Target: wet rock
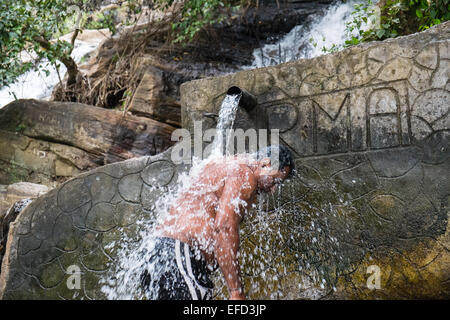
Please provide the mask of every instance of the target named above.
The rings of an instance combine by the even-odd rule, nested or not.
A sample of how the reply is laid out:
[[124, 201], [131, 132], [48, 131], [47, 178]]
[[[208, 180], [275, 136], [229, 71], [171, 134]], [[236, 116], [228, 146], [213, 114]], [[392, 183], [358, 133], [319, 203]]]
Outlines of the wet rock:
[[[140, 63], [147, 66], [143, 76], [133, 96], [129, 109], [133, 113], [141, 115], [179, 127], [181, 123], [181, 110], [179, 101], [170, 96], [169, 82], [168, 78], [176, 76], [178, 74], [168, 72], [151, 66], [149, 62], [150, 59], [145, 59]], [[182, 75], [178, 75], [179, 80]]]
[[[438, 48], [449, 42], [449, 22], [424, 32], [386, 42], [369, 43], [330, 55], [183, 84], [181, 88], [183, 112], [182, 125], [191, 130], [191, 125], [203, 112], [214, 112], [216, 98], [232, 85], [238, 85], [257, 96], [259, 108], [267, 108], [269, 129], [280, 129], [280, 142], [290, 147], [297, 160], [297, 176], [281, 190], [281, 194], [268, 200], [269, 223], [259, 230], [247, 229], [243, 255], [258, 261], [248, 261], [246, 274], [264, 274], [258, 285], [252, 286], [253, 279], [247, 283], [251, 297], [300, 297], [312, 287], [316, 290], [309, 298], [439, 298], [448, 298], [450, 294], [448, 284], [448, 251], [442, 249], [448, 232], [448, 179], [449, 112], [450, 98], [444, 84], [448, 82], [448, 73], [441, 70], [440, 65], [446, 62]], [[298, 286], [286, 286], [281, 279], [275, 287], [272, 279], [296, 278]], [[372, 287], [373, 270], [380, 270], [381, 288]], [[283, 256], [275, 267], [273, 253], [267, 252], [272, 244]]]
[[[42, 185], [24, 182], [20, 182], [6, 186], [0, 185], [0, 261], [2, 260], [4, 252], [5, 252], [9, 229], [10, 224], [14, 222], [19, 213], [36, 198], [43, 195], [49, 191], [48, 187]], [[1, 272], [1, 265], [0, 270]]]
[[[137, 239], [139, 232], [138, 223], [149, 216], [149, 212], [144, 212], [150, 200], [153, 204], [160, 195], [151, 190], [146, 193], [140, 190], [144, 188], [141, 173], [161, 175], [162, 183], [167, 186], [175, 172], [174, 165], [167, 161], [167, 156], [171, 154], [164, 153], [158, 156], [137, 158], [96, 169], [81, 175], [52, 190], [48, 198], [40, 197], [23, 210], [15, 223], [11, 224], [11, 234], [18, 235], [7, 242], [5, 250], [6, 257], [3, 261], [3, 266], [12, 273], [2, 271], [2, 288], [7, 288], [7, 296], [21, 299], [27, 296], [37, 298], [41, 290], [45, 290], [47, 298], [63, 298], [75, 299], [104, 297], [99, 286], [102, 272], [106, 272], [110, 267], [124, 234], [130, 239]], [[67, 271], [75, 266], [79, 268], [83, 286], [81, 290], [71, 289], [66, 285], [70, 275]], [[164, 177], [165, 167], [169, 168], [167, 181]], [[19, 289], [27, 287], [27, 294]]]
[[149, 164], [142, 172], [141, 176], [145, 183], [151, 186], [162, 187], [168, 185], [172, 180], [174, 176], [175, 170], [174, 166], [171, 162], [167, 161], [156, 161]]
[[101, 232], [105, 232], [110, 230], [117, 226], [117, 224], [114, 218], [116, 210], [116, 206], [112, 205], [108, 203], [99, 203], [91, 208], [86, 218], [86, 225], [89, 229]]
[[12, 205], [16, 202], [20, 200], [31, 198], [36, 198], [48, 192], [49, 188], [46, 186], [32, 183], [24, 182], [19, 182], [9, 185], [0, 185], [0, 219]]

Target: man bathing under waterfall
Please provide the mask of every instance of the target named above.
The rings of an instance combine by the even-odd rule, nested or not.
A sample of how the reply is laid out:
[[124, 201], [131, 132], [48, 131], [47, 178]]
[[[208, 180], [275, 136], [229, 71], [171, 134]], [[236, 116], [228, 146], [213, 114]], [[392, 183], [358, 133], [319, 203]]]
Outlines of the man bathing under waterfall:
[[[163, 222], [156, 227], [156, 235], [147, 267], [140, 279], [149, 299], [168, 299], [197, 300], [212, 299], [213, 284], [209, 278], [210, 271], [219, 266], [222, 272], [228, 288], [230, 299], [245, 299], [238, 260], [239, 242], [239, 224], [244, 218], [245, 213], [256, 200], [258, 192], [274, 192], [279, 184], [293, 174], [294, 164], [290, 151], [282, 145], [273, 145], [257, 152], [255, 156], [244, 154], [226, 157], [209, 162], [202, 168], [201, 173], [194, 177], [186, 190], [182, 190], [168, 212]], [[276, 154], [279, 158], [271, 161]], [[278, 159], [278, 168], [274, 165]]]

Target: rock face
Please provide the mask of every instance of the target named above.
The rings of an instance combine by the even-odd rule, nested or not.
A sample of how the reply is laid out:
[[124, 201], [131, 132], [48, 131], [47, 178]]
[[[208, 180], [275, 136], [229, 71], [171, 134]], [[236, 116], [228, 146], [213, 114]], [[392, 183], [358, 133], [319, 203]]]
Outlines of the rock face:
[[[450, 298], [450, 267], [448, 218], [450, 187], [449, 183], [450, 99], [449, 65], [450, 23], [448, 22], [426, 32], [379, 43], [370, 43], [313, 59], [296, 61], [272, 67], [235, 73], [227, 76], [193, 81], [182, 85], [182, 126], [193, 131], [194, 121], [201, 121], [204, 113], [217, 113], [228, 87], [236, 85], [257, 96], [260, 110], [268, 112], [268, 129], [280, 129], [280, 142], [288, 146], [296, 157], [298, 175], [278, 196], [269, 200], [268, 211], [273, 213], [266, 226], [257, 232], [250, 224], [243, 232], [244, 274], [266, 274], [262, 279], [248, 278], [246, 284], [252, 297], [271, 298], [327, 297], [334, 298]], [[262, 271], [256, 266], [261, 260], [265, 266]], [[247, 258], [258, 256], [256, 263]], [[214, 125], [205, 121], [204, 128]]]
[[[24, 182], [7, 185], [0, 185], [0, 262], [2, 259], [5, 251], [10, 223], [14, 221], [21, 210], [25, 208], [33, 199], [43, 195], [49, 190], [48, 186]], [[1, 271], [1, 264], [0, 266], [0, 273]]]
[[[80, 175], [52, 190], [45, 196], [33, 201], [10, 226], [9, 237], [4, 259], [0, 282], [1, 292], [0, 296], [5, 299], [12, 298], [80, 299], [101, 298], [99, 279], [108, 269], [117, 249], [110, 246], [112, 242], [119, 241], [125, 232], [130, 238], [137, 237], [137, 227], [136, 222], [146, 216], [150, 218], [155, 199], [175, 180], [179, 170], [184, 171], [185, 167], [175, 167], [170, 161], [170, 151], [155, 156], [136, 158], [102, 167]], [[81, 289], [72, 291], [67, 284], [71, 266], [79, 266], [81, 274]]]
[[157, 120], [179, 128], [181, 125], [181, 112], [179, 87], [182, 82], [193, 80], [192, 75], [182, 64], [173, 61], [169, 62], [152, 55], [144, 55], [135, 63], [136, 67], [134, 71], [135, 76], [140, 79], [137, 87], [135, 91], [128, 110], [134, 114]]
[[16, 202], [23, 199], [30, 198], [36, 198], [44, 194], [49, 191], [48, 186], [31, 183], [24, 182], [20, 182], [9, 185], [0, 185], [0, 221], [3, 213], [4, 215], [8, 209]]
[[59, 177], [69, 178], [98, 166], [144, 155], [153, 155], [162, 152], [172, 145], [171, 134], [175, 128], [169, 125], [145, 118], [129, 115], [123, 116], [122, 112], [75, 103], [48, 102], [33, 100], [18, 100], [11, 103], [0, 110], [0, 147], [4, 150], [0, 155], [0, 183], [7, 184], [23, 180], [50, 184]]
[[[290, 147], [296, 157], [297, 175], [275, 195], [269, 197], [262, 207], [265, 214], [259, 217], [249, 216], [241, 231], [242, 265], [245, 289], [250, 298], [343, 298], [347, 299], [376, 298], [450, 298], [450, 239], [448, 220], [450, 187], [449, 136], [449, 64], [450, 22], [421, 33], [384, 42], [367, 44], [310, 60], [302, 60], [272, 67], [190, 82], [181, 87], [183, 127], [192, 129], [194, 120], [202, 120], [204, 112], [216, 113], [227, 89], [235, 84], [257, 96], [259, 104], [268, 114], [268, 128], [280, 130], [280, 142]], [[25, 298], [65, 298], [69, 299], [104, 298], [99, 281], [115, 262], [119, 240], [125, 236], [137, 238], [138, 219], [151, 220], [154, 214], [154, 202], [175, 182], [178, 175], [187, 169], [170, 162], [170, 149], [160, 155], [133, 159], [109, 165], [81, 174], [31, 203], [11, 226], [0, 278], [0, 297], [4, 299]], [[72, 288], [68, 283], [73, 265], [79, 268], [80, 288]], [[217, 276], [216, 293], [223, 298], [223, 282]]]

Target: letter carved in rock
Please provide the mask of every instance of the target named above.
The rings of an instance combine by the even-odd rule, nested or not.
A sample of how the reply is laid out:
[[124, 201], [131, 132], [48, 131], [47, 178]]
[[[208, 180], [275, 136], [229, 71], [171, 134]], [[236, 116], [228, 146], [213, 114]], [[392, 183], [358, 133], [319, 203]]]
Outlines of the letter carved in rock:
[[331, 93], [313, 98], [313, 125], [314, 131], [313, 135], [314, 153], [317, 154], [344, 153], [351, 149], [351, 134], [350, 111], [348, 104], [350, 94], [346, 92], [339, 92], [337, 93]]
[[366, 109], [366, 131], [367, 129], [366, 141], [368, 149], [379, 149], [400, 146], [403, 144], [402, 133], [403, 127], [402, 129], [400, 101], [398, 92], [392, 88], [379, 88], [372, 91], [367, 98]]

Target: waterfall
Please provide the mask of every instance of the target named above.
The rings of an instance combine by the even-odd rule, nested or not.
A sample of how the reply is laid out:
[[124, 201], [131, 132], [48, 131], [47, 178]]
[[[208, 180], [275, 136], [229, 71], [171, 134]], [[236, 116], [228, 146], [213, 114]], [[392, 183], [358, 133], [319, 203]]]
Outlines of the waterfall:
[[[54, 65], [52, 65], [46, 60], [39, 62], [38, 71], [31, 70], [23, 74], [11, 85], [0, 88], [0, 109], [17, 98], [18, 99], [44, 99], [50, 97], [53, 90], [59, 81], [58, 74]], [[75, 62], [79, 63], [84, 56], [92, 51], [97, 47], [97, 43], [76, 40], [75, 42], [73, 51], [71, 55]], [[60, 64], [59, 70], [61, 78], [63, 78], [67, 68], [61, 63]], [[47, 69], [49, 73], [47, 76], [42, 69]]]
[[255, 49], [253, 53], [254, 59], [252, 65], [243, 67], [243, 69], [249, 69], [265, 67], [300, 59], [317, 57], [324, 54], [323, 48], [329, 49], [334, 45], [339, 48], [345, 43], [346, 37], [345, 23], [350, 21], [355, 4], [363, 2], [360, 0], [348, 0], [350, 1], [336, 3], [328, 8], [323, 16], [317, 15], [312, 17], [313, 23], [295, 26], [291, 31], [275, 43], [265, 45], [261, 48]]

